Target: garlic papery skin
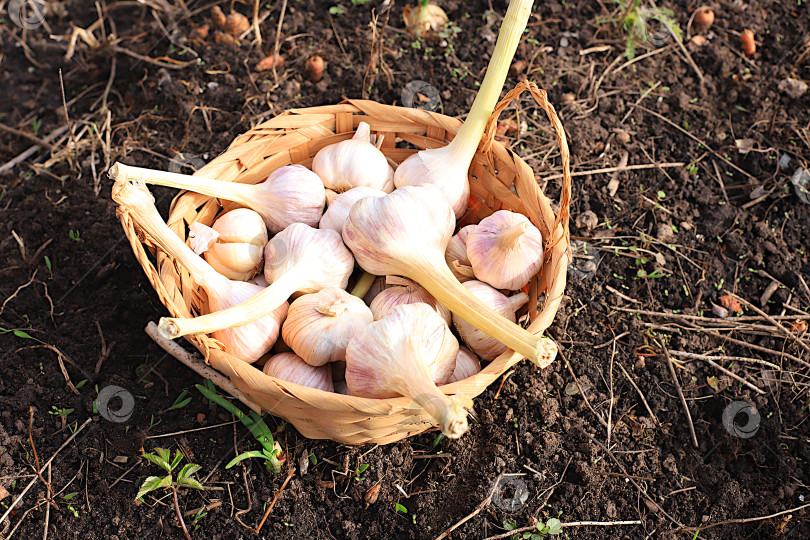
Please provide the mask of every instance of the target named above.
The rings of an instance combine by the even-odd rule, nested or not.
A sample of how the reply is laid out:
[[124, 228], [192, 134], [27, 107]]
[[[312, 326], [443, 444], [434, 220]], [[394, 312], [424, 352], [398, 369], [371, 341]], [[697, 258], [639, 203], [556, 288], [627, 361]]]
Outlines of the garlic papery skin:
[[425, 303], [432, 307], [445, 321], [449, 325], [451, 321], [451, 312], [437, 301], [427, 290], [410, 280], [393, 276], [386, 276], [387, 284], [396, 286], [389, 287], [381, 291], [370, 304], [370, 309], [375, 321], [379, 320], [390, 314], [397, 306], [406, 304]]
[[[492, 309], [512, 322], [516, 321], [515, 313], [522, 306], [528, 302], [529, 298], [527, 294], [521, 293], [508, 297], [485, 283], [473, 280], [465, 282], [463, 286], [484, 303]], [[479, 356], [485, 360], [492, 360], [507, 350], [507, 346], [476, 328], [459, 317], [454, 315], [453, 323], [465, 343]]]
[[264, 365], [263, 372], [267, 375], [285, 381], [329, 392], [334, 392], [334, 385], [331, 376], [331, 370], [328, 365], [317, 367], [308, 364], [298, 356], [292, 353], [281, 353], [271, 357]]
[[532, 0], [512, 0], [508, 6], [486, 74], [468, 116], [450, 143], [440, 148], [423, 150], [409, 157], [398, 166], [395, 172], [394, 184], [398, 188], [410, 185], [433, 184], [440, 188], [447, 201], [452, 207], [456, 217], [461, 217], [465, 211], [470, 192], [468, 169], [480, 142], [488, 121], [498, 101], [513, 57], [531, 13]]
[[451, 438], [458, 438], [468, 429], [466, 407], [471, 407], [472, 401], [461, 394], [450, 398], [437, 388], [437, 384], [446, 384], [453, 372], [458, 352], [458, 343], [441, 317], [427, 304], [410, 304], [399, 306], [387, 317], [369, 325], [350, 341], [346, 356], [346, 383], [353, 396], [372, 398], [389, 398], [402, 395], [410, 398], [420, 405], [435, 419], [445, 435]]
[[475, 225], [468, 225], [459, 230], [457, 234], [451, 237], [445, 252], [445, 260], [453, 275], [462, 283], [471, 279], [476, 279], [467, 255], [466, 240], [467, 236]]
[[352, 206], [359, 200], [367, 196], [378, 197], [384, 196], [386, 192], [366, 186], [360, 186], [351, 189], [343, 193], [339, 194], [328, 202], [327, 210], [323, 215], [319, 224], [319, 229], [332, 229], [341, 234], [343, 225]]
[[303, 295], [291, 303], [286, 320], [282, 327], [282, 339], [295, 353], [312, 366], [320, 366], [330, 362], [345, 360], [346, 348], [351, 338], [373, 321], [372, 312], [361, 299], [335, 287], [327, 287], [316, 293]]
[[447, 384], [467, 379], [481, 371], [481, 365], [478, 357], [465, 347], [460, 347], [459, 352], [456, 358], [456, 365], [453, 373]]
[[257, 273], [261, 265], [264, 247], [268, 240], [268, 233], [263, 220], [257, 212], [246, 208], [239, 208], [224, 214], [215, 220], [211, 228], [197, 222], [190, 224], [190, 245], [197, 254], [202, 254], [206, 261], [219, 272], [230, 279], [246, 281]]
[[315, 229], [304, 224], [298, 223], [291, 225], [275, 236], [265, 245], [264, 258], [264, 275], [269, 285], [254, 297], [228, 309], [190, 319], [161, 319], [160, 327], [165, 328], [166, 334], [176, 338], [184, 335], [204, 333], [247, 324], [267, 314], [282, 304], [294, 293], [312, 294], [326, 287], [345, 288], [354, 267], [354, 259], [335, 231]]
[[[232, 281], [220, 274], [189, 248], [164, 222], [154, 206], [154, 199], [143, 184], [117, 181], [112, 190], [113, 200], [120, 205], [120, 211], [128, 212], [134, 222], [163, 250], [189, 271], [194, 281], [207, 292], [209, 309], [216, 311], [232, 307], [262, 292], [265, 287], [241, 281]], [[244, 326], [213, 332], [213, 337], [223, 343], [227, 352], [249, 363], [254, 362], [270, 350], [277, 339], [282, 321], [286, 317], [288, 305], [282, 302], [263, 316]]]
[[455, 227], [453, 211], [435, 186], [427, 184], [420, 186], [406, 186], [380, 198], [363, 198], [352, 207], [343, 230], [344, 241], [354, 254], [361, 267], [369, 273], [377, 275], [398, 275], [414, 280], [452, 312], [500, 341], [539, 366], [545, 361], [547, 345], [541, 336], [534, 335], [513, 323], [488, 307], [459, 283], [446, 264], [444, 254]]
[[467, 237], [467, 254], [476, 278], [489, 284], [498, 289], [518, 290], [525, 286], [539, 272], [543, 265], [544, 249], [542, 234], [524, 215], [506, 210], [496, 212], [484, 219], [470, 231]]
[[370, 143], [370, 126], [365, 122], [360, 122], [354, 135], [351, 139], [332, 144], [321, 149], [315, 156], [313, 160], [312, 169], [321, 179], [325, 187], [338, 193], [342, 193], [356, 187], [364, 186], [369, 187], [388, 193], [394, 191], [393, 171], [384, 154], [374, 145]]
[[315, 227], [321, 219], [326, 199], [324, 186], [317, 174], [300, 165], [291, 165], [282, 167], [273, 172], [266, 180], [255, 185], [221, 181], [204, 176], [193, 176], [136, 167], [115, 163], [108, 173], [112, 179], [126, 180], [130, 179], [141, 180], [147, 183], [187, 190], [235, 202], [252, 209], [260, 214], [271, 233], [275, 234], [294, 223], [302, 223]]
[[386, 276], [376, 276], [366, 294], [363, 297], [364, 302], [369, 306], [378, 295], [389, 286], [386, 283]]

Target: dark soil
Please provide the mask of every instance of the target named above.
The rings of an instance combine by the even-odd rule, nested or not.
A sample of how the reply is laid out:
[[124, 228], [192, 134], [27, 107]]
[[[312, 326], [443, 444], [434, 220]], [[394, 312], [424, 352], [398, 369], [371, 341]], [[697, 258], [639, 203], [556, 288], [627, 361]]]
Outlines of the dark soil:
[[[434, 538], [479, 507], [503, 473], [494, 500], [453, 532], [452, 538], [487, 537], [553, 517], [566, 522], [639, 520], [641, 524], [565, 528], [570, 538], [809, 538], [807, 509], [740, 523], [803, 506], [810, 489], [810, 433], [807, 365], [690, 330], [689, 324], [657, 318], [615, 308], [710, 316], [725, 287], [758, 306], [772, 278], [782, 283], [763, 309], [772, 316], [810, 309], [808, 238], [810, 207], [797, 196], [789, 177], [810, 159], [810, 92], [794, 99], [778, 86], [787, 78], [810, 81], [808, 3], [712, 1], [717, 17], [704, 47], [686, 45], [705, 83], [676, 46], [639, 41], [637, 55], [669, 47], [623, 68], [624, 38], [609, 17], [612, 3], [540, 2], [517, 56], [527, 67], [506, 82], [509, 89], [525, 75], [549, 92], [569, 135], [575, 172], [617, 166], [626, 151], [628, 165], [680, 162], [684, 166], [618, 172], [618, 191], [609, 196], [610, 173], [575, 177], [572, 218], [594, 212], [599, 225], [574, 228], [574, 236], [601, 257], [595, 273], [572, 268], [564, 305], [551, 329], [594, 410], [581, 397], [562, 358], [542, 373], [525, 362], [476, 400], [477, 421], [460, 441], [437, 441], [436, 431], [383, 447], [352, 448], [327, 441], [309, 441], [274, 417], [268, 420], [299, 469], [282, 492], [260, 535], [267, 538]], [[100, 3], [108, 45], [97, 27], [95, 48], [78, 39], [72, 59], [64, 59], [72, 27], [89, 28], [100, 16], [91, 2], [66, 1], [66, 12], [48, 14], [46, 27], [22, 31], [4, 11], [0, 36], [0, 123], [42, 138], [65, 125], [60, 69], [74, 141], [55, 138], [52, 151], [41, 149], [0, 177], [0, 299], [0, 488], [0, 514], [24, 491], [37, 465], [54, 455], [77, 427], [85, 426], [43, 475], [58, 494], [48, 516], [48, 538], [182, 538], [169, 498], [134, 504], [138, 483], [158, 471], [138, 456], [159, 446], [182, 450], [214, 491], [181, 493], [184, 511], [221, 501], [191, 527], [194, 538], [255, 538], [235, 518], [255, 527], [286, 476], [270, 474], [257, 462], [225, 470], [236, 447], [240, 453], [257, 447], [241, 424], [187, 431], [232, 421], [231, 416], [211, 406], [192, 388], [200, 378], [157, 348], [142, 329], [165, 312], [125, 242], [103, 172], [116, 159], [164, 170], [178, 153], [208, 161], [236, 136], [280, 111], [365, 96], [383, 103], [399, 103], [401, 89], [411, 80], [425, 80], [441, 91], [441, 113], [463, 115], [470, 105], [494, 44], [485, 15], [489, 2], [441, 2], [461, 32], [439, 44], [418, 43], [404, 31], [399, 2], [377, 20], [384, 54], [363, 81], [370, 60], [372, 3], [289, 1], [278, 42], [285, 62], [275, 75], [252, 69], [274, 46], [281, 2], [263, 5], [263, 46], [215, 44], [214, 35], [192, 40], [195, 28], [210, 21], [207, 2], [185, 1], [189, 9], [146, 7], [134, 2]], [[508, 135], [513, 148], [533, 166], [548, 194], [557, 196], [559, 161], [547, 122], [528, 97], [504, 113], [526, 127]], [[781, 378], [750, 362], [718, 361], [765, 392], [760, 395], [701, 360], [684, 359], [676, 370], [699, 443], [696, 448], [660, 342], [672, 350], [757, 358], [783, 366]], [[0, 537], [37, 538], [45, 531], [47, 489], [38, 480], [0, 528]], [[93, 411], [98, 390], [111, 385], [123, 387], [135, 397], [133, 416], [124, 423], [109, 422]], [[762, 418], [751, 438], [736, 437], [722, 425], [723, 410], [739, 400], [755, 406]], [[753, 334], [734, 333], [732, 337], [809, 360], [810, 355], [772, 329]], [[34, 144], [27, 138], [0, 130], [0, 159], [7, 162]], [[315, 85], [304, 73], [305, 59], [315, 52], [327, 61], [325, 77]], [[758, 51], [752, 58], [741, 56], [738, 33], [746, 27], [758, 37]], [[665, 1], [683, 30], [697, 2]], [[166, 61], [193, 62], [179, 70], [164, 68], [120, 51]], [[192, 399], [184, 408], [169, 410], [184, 389]], [[59, 366], [57, 350], [78, 393], [69, 390]], [[165, 212], [173, 192], [157, 189], [161, 210]], [[379, 498], [369, 505], [364, 495], [379, 483]], [[495, 29], [506, 3], [494, 0]], [[610, 439], [602, 422], [611, 419]]]

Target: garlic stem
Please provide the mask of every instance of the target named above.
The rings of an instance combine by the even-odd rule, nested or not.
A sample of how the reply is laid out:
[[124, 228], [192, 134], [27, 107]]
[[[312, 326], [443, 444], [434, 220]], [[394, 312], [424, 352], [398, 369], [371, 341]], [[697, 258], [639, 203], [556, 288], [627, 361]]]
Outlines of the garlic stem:
[[529, 301], [529, 296], [525, 293], [521, 292], [508, 298], [507, 300], [510, 312], [515, 312], [521, 307]]
[[138, 180], [150, 184], [187, 190], [213, 197], [222, 198], [238, 203], [258, 211], [262, 208], [255, 208], [255, 186], [233, 182], [227, 182], [216, 180], [203, 176], [194, 176], [127, 165], [117, 162], [110, 169], [108, 175], [114, 180]]
[[514, 246], [522, 235], [527, 231], [530, 225], [529, 221], [522, 221], [500, 232], [497, 242], [498, 246], [499, 247], [504, 250], [508, 250]]
[[449, 397], [441, 391], [425, 372], [421, 377], [403, 377], [403, 389], [399, 392], [404, 395], [412, 397], [427, 413], [437, 421], [443, 434], [452, 439], [457, 439], [466, 432], [468, 428], [467, 411], [465, 407], [470, 408], [472, 404], [470, 399], [461, 394]]
[[377, 276], [376, 276], [365, 271], [351, 292], [352, 295], [362, 299], [368, 292]]
[[226, 309], [193, 318], [160, 318], [159, 329], [164, 336], [170, 339], [174, 339], [191, 334], [206, 334], [219, 330], [247, 324], [265, 316], [284, 303], [301, 286], [302, 280], [295, 271], [288, 271], [262, 291], [237, 305]]
[[[443, 165], [459, 162], [468, 167], [478, 147], [488, 121], [498, 101], [505, 82], [511, 62], [531, 14], [532, 0], [511, 0], [501, 26], [493, 53], [483, 81], [469, 113], [453, 140], [447, 147], [448, 151], [446, 164], [441, 164], [443, 160], [431, 161], [425, 160], [425, 164], [434, 172], [440, 171]], [[422, 150], [419, 155], [426, 157], [429, 151]]]
[[415, 265], [411, 267], [411, 277], [435, 297], [438, 301], [464, 320], [538, 365], [542, 356], [541, 337], [533, 334], [513, 323], [486, 305], [458, 282], [442, 259], [439, 265], [438, 261], [423, 265]]

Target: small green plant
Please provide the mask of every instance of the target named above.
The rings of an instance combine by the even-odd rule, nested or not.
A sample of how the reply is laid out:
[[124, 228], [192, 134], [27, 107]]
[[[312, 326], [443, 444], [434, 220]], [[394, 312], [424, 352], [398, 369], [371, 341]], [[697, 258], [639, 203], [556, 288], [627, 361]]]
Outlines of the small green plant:
[[264, 460], [264, 464], [271, 473], [278, 473], [282, 470], [279, 458], [281, 451], [281, 447], [274, 439], [271, 431], [259, 414], [252, 410], [246, 414], [217, 393], [212, 381], [208, 378], [203, 385], [196, 385], [197, 389], [210, 401], [224, 408], [242, 422], [261, 445], [263, 449], [245, 452], [237, 456], [226, 465], [226, 469], [232, 467], [243, 460], [251, 458], [258, 458]]
[[169, 411], [183, 408], [190, 403], [192, 399], [190, 396], [188, 398], [188, 391], [184, 389], [176, 399], [172, 405], [166, 410]]
[[72, 228], [69, 232], [69, 238], [77, 243], [82, 241], [80, 237], [80, 235], [79, 231], [74, 231]]
[[38, 135], [40, 129], [42, 124], [42, 120], [36, 117], [32, 119], [32, 128], [33, 130], [35, 135]]
[[329, 12], [331, 15], [340, 16], [344, 14], [345, 14], [345, 9], [342, 7], [338, 5], [329, 8]]
[[169, 449], [155, 448], [155, 454], [143, 453], [142, 457], [166, 471], [166, 476], [148, 476], [141, 485], [136, 496], [137, 501], [143, 502], [143, 497], [150, 492], [162, 489], [172, 491], [175, 511], [180, 524], [187, 540], [192, 540], [185, 524], [179, 504], [178, 494], [180, 488], [189, 488], [201, 490], [206, 489], [193, 475], [202, 468], [198, 465], [189, 463], [182, 467], [175, 481], [172, 473], [180, 463], [184, 456], [180, 451], [176, 451], [173, 459]]

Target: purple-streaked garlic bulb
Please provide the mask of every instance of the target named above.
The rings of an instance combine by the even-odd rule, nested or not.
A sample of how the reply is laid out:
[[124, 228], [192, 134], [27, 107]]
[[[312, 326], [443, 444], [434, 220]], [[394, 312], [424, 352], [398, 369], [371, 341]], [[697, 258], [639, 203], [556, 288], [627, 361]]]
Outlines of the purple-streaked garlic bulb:
[[287, 317], [282, 327], [282, 338], [298, 356], [312, 366], [320, 366], [330, 362], [345, 360], [346, 348], [351, 338], [374, 320], [371, 310], [362, 300], [337, 287], [329, 287], [314, 293], [301, 296], [290, 305]]
[[386, 283], [391, 286], [381, 291], [370, 304], [370, 308], [375, 320], [379, 320], [390, 314], [397, 306], [406, 304], [425, 303], [432, 307], [445, 321], [449, 325], [451, 321], [451, 312], [434, 298], [427, 290], [410, 280], [396, 276], [386, 276]]
[[334, 392], [331, 370], [328, 365], [316, 367], [310, 365], [294, 353], [280, 353], [269, 358], [262, 369], [265, 374], [285, 381], [329, 392]]
[[456, 358], [456, 365], [453, 374], [447, 384], [463, 380], [475, 375], [481, 371], [481, 365], [478, 357], [465, 347], [460, 347], [459, 352]]
[[[509, 297], [483, 282], [472, 280], [462, 284], [481, 301], [492, 309], [512, 322], [516, 321], [515, 313], [522, 306], [528, 302], [529, 296], [522, 292]], [[491, 360], [506, 351], [508, 347], [468, 323], [459, 317], [453, 315], [453, 323], [462, 339], [477, 355], [486, 360]]]
[[500, 210], [485, 218], [468, 233], [466, 240], [467, 255], [477, 279], [485, 282], [498, 289], [518, 290], [528, 284], [531, 278], [537, 274], [543, 266], [544, 246], [541, 233], [524, 215], [506, 210]]
[[353, 396], [372, 398], [389, 398], [401, 395], [410, 398], [424, 408], [435, 420], [448, 438], [459, 438], [468, 428], [466, 408], [471, 407], [473, 401], [461, 394], [449, 398], [437, 388], [437, 384], [445, 384], [452, 376], [458, 352], [458, 343], [445, 322], [429, 305], [418, 303], [398, 306], [390, 315], [369, 325], [350, 342], [346, 356], [346, 383]]

